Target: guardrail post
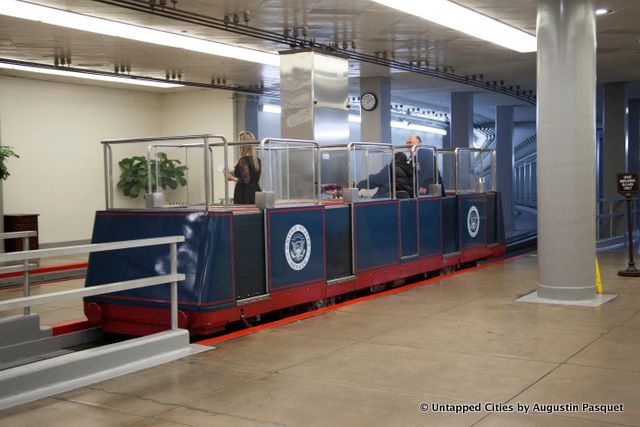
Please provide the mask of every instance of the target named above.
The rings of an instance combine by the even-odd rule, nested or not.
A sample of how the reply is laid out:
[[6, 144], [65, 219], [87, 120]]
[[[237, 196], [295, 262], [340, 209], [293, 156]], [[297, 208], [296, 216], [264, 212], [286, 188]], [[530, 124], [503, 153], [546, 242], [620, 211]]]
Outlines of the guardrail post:
[[[177, 281], [172, 281], [170, 287], [171, 285], [171, 329], [175, 331], [178, 327], [178, 317], [177, 313], [178, 305], [178, 300]], [[172, 275], [177, 275], [177, 243], [170, 243], [170, 266]]]
[[[30, 297], [29, 278], [30, 273], [29, 268], [29, 259], [25, 259], [23, 264], [24, 268], [23, 277], [23, 297]], [[29, 251], [29, 237], [23, 237], [23, 251]], [[26, 316], [30, 314], [30, 307], [23, 307], [23, 314]]]

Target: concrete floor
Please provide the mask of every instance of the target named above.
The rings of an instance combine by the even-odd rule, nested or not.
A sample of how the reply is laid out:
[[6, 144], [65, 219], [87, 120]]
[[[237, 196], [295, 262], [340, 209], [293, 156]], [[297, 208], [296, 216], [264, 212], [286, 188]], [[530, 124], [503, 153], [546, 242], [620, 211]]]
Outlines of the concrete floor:
[[[599, 254], [605, 292], [618, 294], [619, 298], [598, 308], [556, 306], [513, 302], [516, 297], [535, 289], [536, 256], [530, 256], [456, 275], [421, 287], [343, 307], [333, 311], [217, 344], [216, 349], [171, 363], [0, 412], [0, 426], [170, 426], [329, 425], [352, 426], [378, 425], [515, 426], [583, 426], [640, 425], [640, 279], [620, 278], [614, 274], [625, 262], [621, 251]], [[471, 413], [463, 415], [419, 411], [421, 402], [456, 403], [476, 403], [482, 401], [520, 403], [624, 403], [624, 412], [605, 415], [581, 412], [565, 414]]]

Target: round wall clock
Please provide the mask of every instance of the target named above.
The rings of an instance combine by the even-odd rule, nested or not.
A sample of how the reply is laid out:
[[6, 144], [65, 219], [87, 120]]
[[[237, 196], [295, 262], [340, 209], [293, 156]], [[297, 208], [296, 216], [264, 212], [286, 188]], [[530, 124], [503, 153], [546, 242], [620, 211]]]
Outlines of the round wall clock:
[[375, 109], [377, 105], [378, 100], [375, 94], [370, 92], [366, 92], [368, 93], [364, 93], [361, 97], [361, 107], [366, 111], [371, 111]]

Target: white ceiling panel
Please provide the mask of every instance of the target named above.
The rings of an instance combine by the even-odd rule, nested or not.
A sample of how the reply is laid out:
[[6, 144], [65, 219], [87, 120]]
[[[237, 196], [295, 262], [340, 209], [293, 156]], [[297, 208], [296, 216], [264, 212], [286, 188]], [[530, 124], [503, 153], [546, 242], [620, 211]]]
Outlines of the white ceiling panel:
[[[507, 86], [519, 86], [524, 90], [535, 89], [536, 68], [536, 53], [521, 54], [388, 8], [368, 0], [178, 0], [177, 7], [181, 10], [221, 20], [227, 15], [237, 13], [242, 28], [245, 11], [248, 13], [250, 27], [283, 35], [285, 28], [297, 28], [302, 38], [302, 28], [307, 27], [308, 38], [324, 44], [355, 41], [356, 52], [371, 55], [382, 51], [402, 62], [427, 58], [432, 66], [453, 68], [459, 76], [483, 75], [485, 81], [504, 81]], [[163, 78], [167, 70], [181, 70], [186, 80], [208, 84], [212, 79], [223, 78], [230, 84], [248, 86], [263, 83], [267, 89], [278, 90], [279, 74], [277, 68], [236, 60], [228, 59], [171, 48], [103, 36], [0, 16], [0, 56], [4, 58], [51, 64], [56, 53], [71, 52], [72, 66], [112, 72], [116, 64], [131, 63], [132, 73]], [[640, 81], [640, 2], [636, 0], [602, 0], [598, 4], [612, 9], [613, 13], [598, 18], [598, 73], [600, 81]], [[288, 49], [285, 44], [150, 14], [149, 0], [128, 0], [148, 10], [143, 12], [89, 0], [33, 0], [38, 3], [90, 15], [268, 51]], [[385, 67], [355, 62], [349, 70], [355, 80], [360, 76], [391, 75], [395, 96], [412, 99], [417, 103], [440, 104], [447, 91], [467, 90], [485, 94], [478, 97], [484, 103], [495, 102], [519, 105], [523, 103], [501, 94], [490, 95], [487, 91], [408, 72], [391, 72]], [[537, 0], [458, 0], [461, 4], [531, 33], [535, 33]]]

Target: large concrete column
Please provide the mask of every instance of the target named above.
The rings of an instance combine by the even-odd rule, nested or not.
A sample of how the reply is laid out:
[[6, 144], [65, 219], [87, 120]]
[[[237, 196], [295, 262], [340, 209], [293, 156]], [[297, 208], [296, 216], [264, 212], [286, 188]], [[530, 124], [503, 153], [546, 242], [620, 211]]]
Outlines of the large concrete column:
[[473, 94], [465, 92], [457, 92], [451, 94], [450, 141], [449, 139], [450, 148], [467, 148], [472, 145], [473, 137], [473, 118], [474, 114], [473, 103]]
[[588, 300], [596, 297], [595, 276], [595, 122], [596, 70], [596, 27], [593, 0], [538, 0], [537, 33], [538, 153], [537, 179], [538, 189], [538, 298], [561, 300]]
[[514, 129], [513, 116], [513, 107], [509, 106], [498, 106], [496, 109], [496, 150], [497, 172], [497, 190], [501, 192], [504, 224], [507, 235], [510, 236], [512, 231], [513, 209], [513, 133]]
[[640, 99], [634, 99], [629, 101], [628, 106], [628, 147], [627, 170], [631, 172], [640, 172]]
[[604, 140], [602, 150], [602, 166], [603, 197], [607, 198], [618, 197], [617, 190], [616, 175], [627, 170], [626, 160], [627, 154], [627, 108], [628, 104], [627, 87], [627, 83], [607, 83], [604, 87]]
[[360, 79], [360, 93], [363, 94], [369, 92], [374, 93], [378, 100], [378, 104], [374, 110], [370, 111], [361, 110], [361, 122], [360, 127], [361, 137], [361, 141], [371, 142], [392, 143], [391, 130], [391, 86], [389, 77], [371, 77]]

